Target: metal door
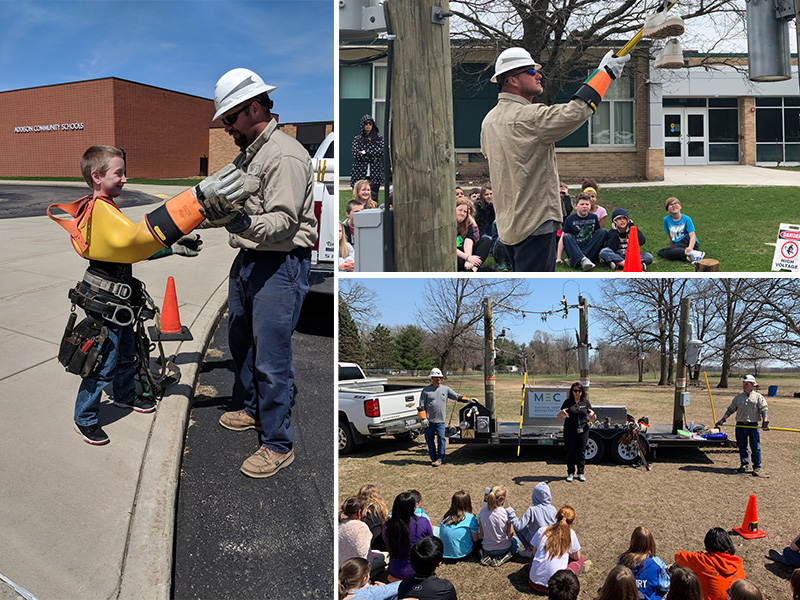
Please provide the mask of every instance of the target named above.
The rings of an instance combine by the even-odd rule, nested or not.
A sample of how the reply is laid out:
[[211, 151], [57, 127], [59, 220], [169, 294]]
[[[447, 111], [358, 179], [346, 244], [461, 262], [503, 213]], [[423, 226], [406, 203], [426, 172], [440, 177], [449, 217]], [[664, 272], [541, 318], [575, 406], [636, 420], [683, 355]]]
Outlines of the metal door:
[[708, 141], [706, 109], [701, 108], [669, 108], [664, 110], [664, 165], [703, 165], [708, 164]]

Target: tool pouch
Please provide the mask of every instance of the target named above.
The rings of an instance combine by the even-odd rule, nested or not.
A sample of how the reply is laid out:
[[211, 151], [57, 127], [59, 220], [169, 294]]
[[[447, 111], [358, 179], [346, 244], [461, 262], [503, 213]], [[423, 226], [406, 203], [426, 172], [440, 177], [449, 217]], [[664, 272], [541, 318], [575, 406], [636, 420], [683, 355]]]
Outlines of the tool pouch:
[[90, 317], [86, 317], [76, 325], [77, 316], [75, 312], [71, 312], [59, 349], [58, 360], [67, 372], [80, 375], [83, 379], [92, 374], [102, 362], [103, 351], [108, 335], [108, 330], [102, 321]]

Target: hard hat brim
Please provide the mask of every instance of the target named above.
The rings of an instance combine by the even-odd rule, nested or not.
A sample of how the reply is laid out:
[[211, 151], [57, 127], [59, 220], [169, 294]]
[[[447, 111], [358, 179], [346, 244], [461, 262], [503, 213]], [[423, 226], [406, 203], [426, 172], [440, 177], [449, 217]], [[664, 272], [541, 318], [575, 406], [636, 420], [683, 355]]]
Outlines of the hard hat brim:
[[265, 85], [263, 89], [259, 89], [253, 96], [244, 99], [232, 107], [228, 108], [224, 108], [217, 111], [212, 120], [216, 120], [236, 111], [241, 106], [245, 103], [254, 99], [259, 95], [264, 93], [269, 94], [276, 90], [278, 86]]
[[538, 72], [543, 66], [534, 61], [529, 64], [516, 65], [511, 68], [495, 73], [490, 80], [493, 83], [497, 83], [497, 77], [506, 73], [516, 70], [520, 69], [533, 67]]

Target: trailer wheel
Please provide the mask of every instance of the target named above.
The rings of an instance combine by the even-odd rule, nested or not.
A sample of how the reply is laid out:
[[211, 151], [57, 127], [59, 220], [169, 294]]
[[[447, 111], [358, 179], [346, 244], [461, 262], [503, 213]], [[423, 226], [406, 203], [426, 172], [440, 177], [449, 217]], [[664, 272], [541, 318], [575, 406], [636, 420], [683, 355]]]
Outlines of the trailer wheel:
[[353, 449], [355, 445], [353, 434], [349, 423], [345, 417], [340, 416], [338, 424], [338, 450], [340, 455], [345, 455], [350, 453]]
[[603, 439], [598, 436], [595, 436], [590, 433], [586, 447], [584, 451], [585, 462], [594, 464], [599, 463], [605, 453], [605, 443]]
[[[623, 443], [620, 435], [612, 441], [612, 453], [616, 463], [624, 465], [631, 465], [636, 464], [639, 460], [639, 451], [635, 438], [627, 443]], [[640, 437], [645, 454], [649, 451], [649, 446], [646, 437]]]

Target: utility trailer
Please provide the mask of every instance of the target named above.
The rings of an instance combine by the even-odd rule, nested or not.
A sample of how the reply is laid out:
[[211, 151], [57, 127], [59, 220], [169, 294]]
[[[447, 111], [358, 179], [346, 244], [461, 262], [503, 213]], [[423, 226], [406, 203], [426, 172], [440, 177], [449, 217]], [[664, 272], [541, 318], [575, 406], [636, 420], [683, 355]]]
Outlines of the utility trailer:
[[[520, 438], [520, 421], [498, 423], [489, 408], [476, 401], [471, 402], [459, 411], [459, 426], [448, 428], [449, 443], [505, 445], [563, 446], [563, 423], [556, 416], [569, 393], [569, 388], [548, 388], [527, 386], [525, 390], [525, 410], [522, 417], [522, 434]], [[598, 419], [589, 426], [589, 438], [585, 454], [586, 461], [590, 463], [600, 462], [608, 452], [616, 463], [627, 465], [635, 464], [639, 459], [639, 451], [635, 438], [623, 435], [628, 429], [627, 423], [631, 420], [625, 406], [592, 406]], [[728, 445], [727, 435], [717, 434], [710, 439], [698, 436], [688, 437], [672, 432], [670, 425], [653, 425], [640, 429], [639, 439], [646, 455], [661, 447], [723, 447]]]

